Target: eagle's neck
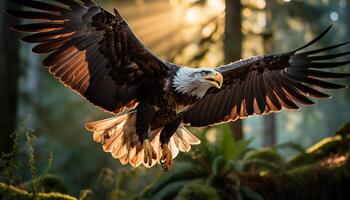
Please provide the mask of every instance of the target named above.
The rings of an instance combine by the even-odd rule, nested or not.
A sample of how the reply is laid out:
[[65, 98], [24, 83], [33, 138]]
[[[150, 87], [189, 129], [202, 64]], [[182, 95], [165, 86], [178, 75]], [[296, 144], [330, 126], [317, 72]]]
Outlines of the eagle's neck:
[[203, 82], [199, 80], [194, 76], [194, 72], [198, 70], [199, 69], [195, 69], [187, 67], [181, 67], [173, 78], [172, 83], [173, 88], [175, 88], [175, 91], [181, 94], [183, 94], [199, 98], [203, 98], [207, 91], [211, 86], [207, 84], [203, 84]]

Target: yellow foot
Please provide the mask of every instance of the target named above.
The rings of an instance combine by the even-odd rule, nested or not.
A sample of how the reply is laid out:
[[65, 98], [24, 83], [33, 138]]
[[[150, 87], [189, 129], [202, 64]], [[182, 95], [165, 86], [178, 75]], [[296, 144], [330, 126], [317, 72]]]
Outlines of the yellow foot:
[[160, 161], [161, 163], [162, 168], [166, 171], [172, 168], [173, 162], [172, 153], [169, 148], [168, 145], [163, 145], [162, 150], [162, 156]]
[[149, 140], [146, 139], [143, 143], [144, 153], [144, 163], [148, 163], [150, 167], [152, 164], [152, 160], [157, 158], [156, 152], [154, 150], [152, 146], [149, 141]]

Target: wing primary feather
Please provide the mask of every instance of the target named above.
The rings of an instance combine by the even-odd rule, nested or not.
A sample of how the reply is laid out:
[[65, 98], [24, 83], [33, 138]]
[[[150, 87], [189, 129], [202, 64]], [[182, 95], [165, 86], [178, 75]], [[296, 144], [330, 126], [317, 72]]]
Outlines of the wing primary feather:
[[12, 29], [21, 32], [45, 32], [57, 30], [65, 28], [63, 23], [56, 23], [52, 22], [50, 23], [42, 23], [26, 24], [13, 26]]
[[313, 70], [309, 69], [311, 70], [308, 70], [308, 75], [311, 76], [318, 78], [327, 78], [332, 79], [345, 78], [350, 76], [350, 73], [341, 73], [327, 72], [323, 71]]
[[77, 9], [82, 9], [82, 6], [74, 0], [54, 0], [65, 5], [69, 6], [71, 8], [76, 10]]
[[289, 85], [285, 83], [285, 81], [280, 75], [275, 73], [275, 75], [274, 77], [280, 81], [278, 82], [282, 84], [281, 85], [285, 92], [287, 92], [292, 99], [300, 103], [308, 105], [314, 105], [315, 103], [303, 95], [299, 93], [299, 91], [294, 88], [293, 85]]
[[332, 25], [331, 25], [319, 35], [308, 43], [297, 49], [292, 52], [296, 52], [306, 48], [312, 45], [318, 41], [326, 35], [332, 27]]
[[274, 90], [274, 91], [277, 95], [283, 107], [285, 107], [289, 109], [299, 109], [299, 107], [291, 100], [287, 98], [287, 95], [280, 87], [281, 84], [275, 79], [269, 76], [267, 76], [267, 79], [268, 81], [272, 86]]
[[310, 87], [299, 82], [294, 81], [294, 80], [287, 76], [284, 76], [284, 80], [285, 80], [287, 84], [292, 85], [297, 88], [302, 92], [303, 92], [308, 95], [318, 98], [329, 98], [330, 96], [317, 90]]
[[246, 85], [247, 83], [246, 89], [246, 93], [245, 91], [246, 97], [246, 110], [248, 115], [253, 115], [254, 113], [254, 89], [253, 82], [255, 78], [255, 71], [254, 71], [250, 73], [250, 74], [246, 79]]
[[350, 43], [348, 40], [347, 42], [345, 42], [338, 44], [334, 45], [319, 49], [308, 51], [300, 53], [300, 55], [311, 55], [320, 53], [326, 51], [334, 49], [339, 47], [344, 46]]
[[320, 87], [326, 89], [340, 89], [346, 87], [346, 86], [333, 83], [328, 82], [313, 78], [309, 77], [300, 77], [292, 75], [288, 73], [284, 73], [288, 76], [295, 80], [310, 84], [311, 85], [318, 87]]
[[341, 57], [345, 56], [350, 54], [350, 50], [349, 52], [346, 52], [334, 54], [327, 55], [317, 56], [308, 56], [308, 59], [311, 59], [312, 61], [327, 60], [328, 60]]
[[57, 12], [67, 12], [70, 11], [62, 7], [46, 3], [40, 1], [26, 0], [11, 0], [11, 2], [13, 2], [17, 4], [32, 8], [46, 11]]
[[40, 44], [36, 46], [32, 49], [33, 52], [39, 54], [43, 54], [48, 53], [57, 49], [62, 46], [65, 42], [66, 42], [71, 38], [58, 38], [58, 39], [50, 41]]
[[[263, 76], [264, 76], [263, 81], [264, 79], [264, 85], [265, 85], [267, 90], [266, 90], [268, 98], [271, 102], [273, 107], [277, 109], [278, 110], [273, 110], [275, 111], [279, 111], [283, 108], [282, 107], [275, 93], [274, 92], [272, 85], [270, 85], [270, 81], [269, 83], [267, 76], [269, 75], [266, 73], [264, 73]], [[269, 105], [270, 109], [274, 109], [270, 106], [272, 105]]]
[[34, 11], [30, 11], [12, 10], [6, 10], [6, 14], [7, 13], [12, 16], [25, 19], [28, 19], [42, 21], [61, 21], [63, 22], [65, 20], [61, 15], [53, 13], [42, 12]]
[[332, 68], [342, 66], [350, 63], [350, 59], [349, 61], [335, 62], [311, 62], [310, 65], [311, 68]]
[[48, 32], [38, 33], [26, 36], [21, 39], [22, 41], [30, 43], [39, 43], [49, 41], [60, 38], [65, 38], [70, 37], [76, 32], [72, 32], [71, 30], [64, 29], [60, 29], [62, 30], [57, 30]]
[[[266, 101], [265, 101], [267, 93], [266, 94], [266, 89], [264, 84], [263, 75], [264, 74], [260, 74], [257, 76], [256, 85], [256, 89], [255, 89], [257, 92], [257, 104], [261, 113], [264, 113], [265, 109]], [[262, 73], [264, 73], [263, 71]]]
[[339, 73], [322, 71], [311, 69], [299, 69], [295, 70], [291, 69], [289, 69], [286, 71], [290, 74], [297, 76], [309, 76], [317, 78], [332, 79], [336, 79], [349, 77], [350, 75], [350, 73]]

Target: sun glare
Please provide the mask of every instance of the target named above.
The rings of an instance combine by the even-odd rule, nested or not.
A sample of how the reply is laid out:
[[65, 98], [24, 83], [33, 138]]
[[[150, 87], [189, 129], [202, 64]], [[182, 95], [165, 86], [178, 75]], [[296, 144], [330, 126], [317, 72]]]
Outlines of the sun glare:
[[208, 4], [207, 2], [208, 6], [209, 6], [217, 11], [217, 12], [221, 12], [225, 10], [225, 5], [223, 0], [208, 0]]
[[195, 8], [189, 8], [186, 12], [186, 18], [187, 22], [194, 24], [194, 23], [198, 22], [200, 17], [199, 16], [199, 10]]

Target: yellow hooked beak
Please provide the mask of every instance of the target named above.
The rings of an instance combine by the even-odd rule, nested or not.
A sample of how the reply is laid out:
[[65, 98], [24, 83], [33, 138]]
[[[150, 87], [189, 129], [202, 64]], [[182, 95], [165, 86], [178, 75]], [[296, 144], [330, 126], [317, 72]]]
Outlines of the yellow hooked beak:
[[221, 73], [217, 72], [213, 73], [208, 74], [208, 76], [203, 79], [207, 81], [210, 83], [215, 87], [218, 89], [220, 89], [223, 83], [223, 77]]

